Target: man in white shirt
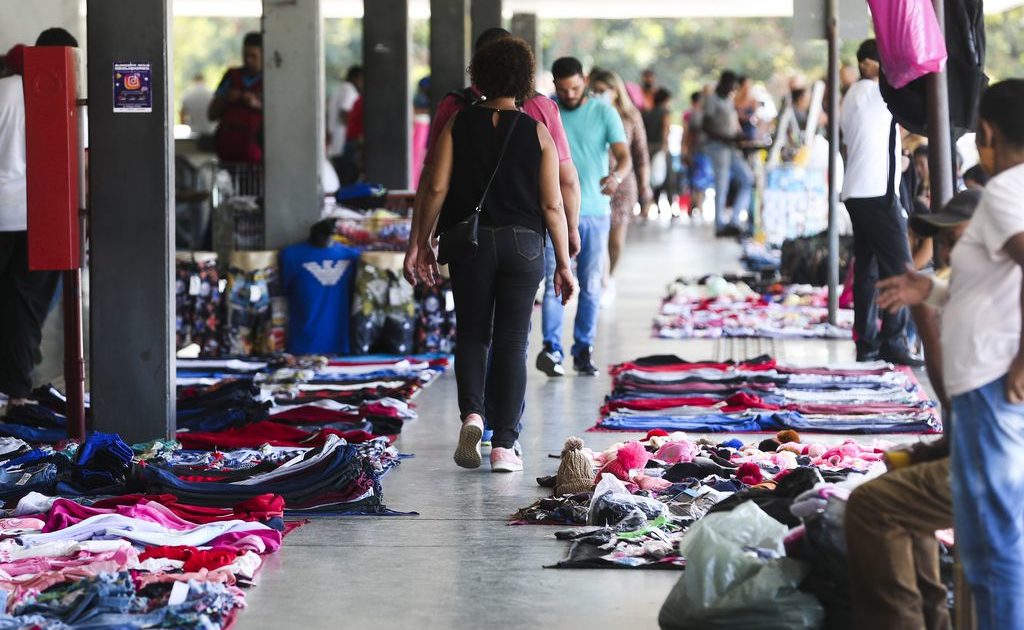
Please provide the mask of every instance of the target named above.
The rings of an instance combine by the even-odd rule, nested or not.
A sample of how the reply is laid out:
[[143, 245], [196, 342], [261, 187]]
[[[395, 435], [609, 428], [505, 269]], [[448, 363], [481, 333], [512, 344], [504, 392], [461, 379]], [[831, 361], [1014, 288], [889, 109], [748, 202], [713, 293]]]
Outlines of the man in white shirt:
[[180, 115], [182, 124], [189, 125], [193, 133], [202, 136], [210, 136], [215, 132], [216, 124], [208, 119], [208, 109], [214, 93], [206, 86], [204, 77], [202, 73], [196, 73], [192, 79], [192, 84], [183, 95]]
[[987, 184], [974, 218], [952, 253], [952, 272], [949, 284], [914, 271], [879, 283], [879, 305], [887, 310], [925, 302], [942, 308], [942, 341], [944, 383], [953, 406], [951, 477], [958, 552], [974, 595], [979, 629], [1024, 628], [1024, 477], [1020, 467], [1024, 457], [1024, 348], [1021, 343], [1022, 301], [1022, 269], [1024, 265], [1024, 116], [1024, 79], [1011, 79], [991, 86], [981, 98], [976, 139], [981, 166], [993, 177]]
[[846, 157], [842, 197], [852, 220], [854, 239], [854, 325], [858, 361], [884, 360], [896, 363], [918, 366], [922, 364], [910, 356], [906, 335], [908, 312], [903, 308], [894, 313], [878, 313], [875, 284], [880, 280], [901, 274], [911, 260], [908, 241], [906, 219], [898, 199], [901, 169], [896, 167], [900, 160], [897, 144], [898, 135], [893, 118], [882, 98], [878, 83], [880, 68], [876, 42], [870, 39], [862, 43], [857, 53], [861, 79], [852, 85], [843, 100], [840, 121]]
[[327, 114], [326, 126], [328, 134], [327, 154], [339, 177], [343, 176], [344, 165], [342, 158], [345, 146], [348, 118], [351, 111], [362, 90], [363, 80], [363, 69], [357, 65], [349, 68], [345, 80], [334, 89], [329, 96], [326, 110]]
[[[42, 328], [59, 279], [59, 271], [30, 271], [28, 267], [25, 108], [22, 77], [16, 74], [0, 79], [0, 393], [8, 395], [11, 404], [21, 404], [30, 394], [32, 387], [31, 373], [34, 366], [34, 353], [40, 345]], [[64, 46], [77, 47], [77, 41], [65, 29], [53, 28], [42, 32], [36, 42], [36, 46]]]

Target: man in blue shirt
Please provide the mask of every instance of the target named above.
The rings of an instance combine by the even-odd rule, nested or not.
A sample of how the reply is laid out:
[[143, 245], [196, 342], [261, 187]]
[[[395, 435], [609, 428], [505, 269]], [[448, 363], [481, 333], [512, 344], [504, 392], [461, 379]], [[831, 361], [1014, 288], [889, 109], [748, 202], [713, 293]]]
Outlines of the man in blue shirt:
[[[610, 227], [610, 197], [633, 169], [622, 121], [613, 106], [588, 95], [586, 78], [579, 60], [567, 57], [558, 59], [552, 68], [562, 121], [567, 135], [573, 162], [578, 172], [581, 190], [580, 228], [581, 250], [577, 260], [577, 276], [580, 287], [572, 351], [575, 369], [580, 375], [596, 376], [598, 371], [592, 360], [593, 344], [596, 332], [603, 278], [603, 268]], [[549, 239], [546, 251], [546, 277], [543, 319], [544, 347], [537, 359], [536, 367], [551, 377], [564, 375], [562, 339], [564, 309], [553, 288], [555, 261], [553, 249]], [[615, 155], [617, 171], [609, 172], [609, 149]]]

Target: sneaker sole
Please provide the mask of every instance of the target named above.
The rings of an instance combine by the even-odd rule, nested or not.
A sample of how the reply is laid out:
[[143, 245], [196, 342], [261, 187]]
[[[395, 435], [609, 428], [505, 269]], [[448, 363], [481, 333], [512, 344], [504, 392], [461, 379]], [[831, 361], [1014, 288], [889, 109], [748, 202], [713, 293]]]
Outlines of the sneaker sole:
[[536, 368], [544, 373], [549, 377], [561, 377], [565, 375], [564, 367], [562, 365], [547, 361], [543, 357], [539, 357], [536, 363]]
[[460, 467], [471, 469], [480, 467], [482, 463], [482, 457], [480, 451], [481, 440], [483, 431], [478, 425], [466, 424], [461, 429], [459, 435], [459, 442], [453, 458], [456, 464]]
[[521, 472], [524, 470], [524, 466], [506, 462], [501, 462], [503, 463], [492, 464], [491, 471], [495, 473], [504, 473]]

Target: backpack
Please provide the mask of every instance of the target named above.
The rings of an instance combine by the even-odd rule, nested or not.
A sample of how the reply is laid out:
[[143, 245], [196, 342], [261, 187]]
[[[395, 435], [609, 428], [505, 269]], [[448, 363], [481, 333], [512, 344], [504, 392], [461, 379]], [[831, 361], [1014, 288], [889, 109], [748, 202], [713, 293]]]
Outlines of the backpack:
[[[256, 110], [240, 103], [232, 103], [227, 106], [222, 116], [216, 132], [216, 151], [219, 159], [224, 162], [256, 164], [262, 160], [262, 128], [263, 116], [262, 111]], [[229, 90], [245, 90], [241, 68], [232, 68], [228, 73]], [[262, 76], [250, 90], [262, 94]]]

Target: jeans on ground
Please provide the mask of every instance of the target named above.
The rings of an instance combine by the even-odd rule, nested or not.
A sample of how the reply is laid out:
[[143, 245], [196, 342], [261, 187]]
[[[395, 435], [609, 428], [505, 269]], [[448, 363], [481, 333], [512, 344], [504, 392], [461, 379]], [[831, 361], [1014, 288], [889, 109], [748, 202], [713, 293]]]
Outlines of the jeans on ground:
[[[574, 356], [583, 350], [593, 347], [596, 334], [602, 288], [605, 255], [610, 228], [610, 216], [583, 216], [580, 221], [581, 251], [577, 258], [576, 274], [579, 284], [579, 295], [574, 330], [574, 344], [571, 351]], [[558, 354], [563, 352], [562, 339], [564, 307], [554, 292], [553, 280], [556, 264], [553, 247], [549, 238], [545, 250], [545, 289], [542, 316], [542, 323], [544, 342], [551, 345]]]
[[[486, 417], [493, 432], [492, 446], [510, 449], [518, 437], [518, 424], [525, 394], [528, 339], [534, 297], [544, 271], [544, 241], [540, 234], [524, 227], [491, 228], [480, 226], [479, 251], [471, 261], [451, 263], [450, 268], [455, 303], [458, 340], [455, 353], [455, 368], [461, 417], [475, 413]], [[493, 383], [492, 411], [488, 414], [485, 403], [488, 382]], [[493, 356], [488, 370], [488, 355], [493, 346]]]
[[[909, 317], [907, 309], [900, 309], [896, 314], [879, 310], [876, 301], [877, 294], [876, 285], [879, 280], [902, 274], [911, 260], [908, 241], [906, 219], [897, 200], [887, 201], [885, 197], [859, 199], [848, 199], [845, 203], [852, 221], [854, 238], [854, 332], [859, 353], [906, 353], [906, 330]], [[877, 324], [881, 317], [881, 330]]]
[[715, 218], [716, 230], [722, 230], [726, 225], [725, 211], [731, 182], [736, 181], [738, 188], [729, 225], [738, 228], [741, 212], [749, 209], [754, 180], [752, 171], [740, 152], [733, 147], [721, 142], [714, 141], [708, 143], [704, 150], [711, 160], [715, 179]]
[[940, 576], [939, 551], [935, 531], [953, 526], [953, 513], [949, 458], [942, 458], [887, 473], [857, 488], [852, 494], [847, 505], [845, 522], [852, 606], [857, 628], [925, 628], [929, 630], [948, 630], [951, 626], [946, 589]]
[[1006, 376], [987, 385], [952, 398], [955, 435], [951, 439], [952, 452], [951, 461], [954, 510], [958, 552], [973, 594], [979, 630], [989, 630], [1024, 627], [1024, 521], [1024, 471], [1020, 468], [1024, 454], [1024, 405], [1010, 404], [1005, 397]]

